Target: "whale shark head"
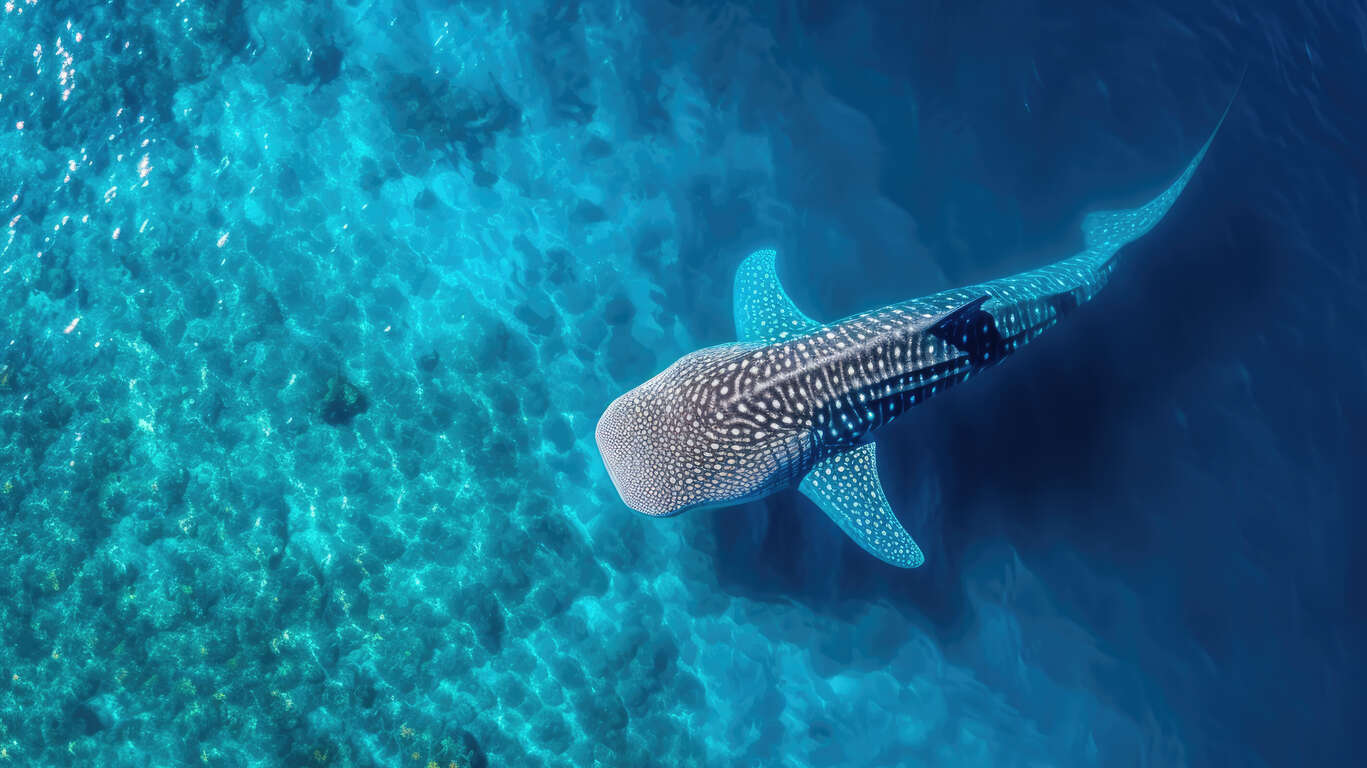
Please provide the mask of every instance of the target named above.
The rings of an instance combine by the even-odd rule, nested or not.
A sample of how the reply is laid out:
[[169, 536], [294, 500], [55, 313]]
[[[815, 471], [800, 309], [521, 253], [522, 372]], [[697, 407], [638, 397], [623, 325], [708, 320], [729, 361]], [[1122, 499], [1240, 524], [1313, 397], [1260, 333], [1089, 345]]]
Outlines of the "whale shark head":
[[675, 481], [680, 467], [668, 467], [654, 447], [655, 438], [668, 431], [652, 403], [652, 398], [639, 387], [612, 401], [601, 417], [596, 428], [596, 439], [600, 454], [614, 485], [625, 504], [633, 509], [652, 516], [668, 516], [677, 514], [688, 507], [689, 496], [680, 490]]
[[738, 419], [737, 402], [727, 367], [751, 350], [748, 345], [733, 344], [699, 350], [684, 357], [653, 378], [610, 403], [597, 424], [596, 439], [600, 454], [617, 491], [626, 505], [649, 516], [672, 516], [691, 509], [738, 503], [771, 493], [778, 478], [784, 475], [786, 457], [803, 454], [787, 444], [799, 435], [772, 431], [758, 433]]

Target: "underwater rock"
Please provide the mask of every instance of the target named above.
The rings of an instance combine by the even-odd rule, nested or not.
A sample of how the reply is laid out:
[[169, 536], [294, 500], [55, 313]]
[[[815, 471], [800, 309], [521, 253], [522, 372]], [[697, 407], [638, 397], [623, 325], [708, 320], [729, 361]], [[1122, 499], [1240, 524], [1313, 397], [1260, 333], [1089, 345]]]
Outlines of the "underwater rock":
[[406, 547], [402, 537], [387, 524], [382, 522], [376, 524], [367, 541], [369, 551], [383, 563], [388, 564], [398, 561], [404, 554]]
[[546, 253], [546, 257], [548, 264], [548, 272], [547, 277], [555, 284], [561, 286], [568, 286], [578, 284], [578, 279], [574, 267], [574, 256], [567, 248], [550, 248]]
[[579, 316], [587, 314], [594, 306], [598, 297], [597, 291], [593, 286], [586, 283], [567, 282], [554, 295], [557, 304], [570, 315]]
[[314, 75], [318, 78], [319, 85], [324, 85], [335, 79], [339, 74], [342, 66], [343, 52], [337, 47], [330, 43], [325, 43], [314, 51], [311, 60]]
[[635, 318], [636, 308], [627, 296], [619, 292], [608, 301], [603, 310], [603, 319], [608, 323], [614, 326], [623, 326], [628, 324]]
[[[537, 381], [530, 384], [526, 389], [521, 399], [521, 409], [523, 413], [529, 414], [546, 413], [553, 407], [550, 395], [544, 382]], [[556, 345], [556, 340], [552, 340], [545, 346], [550, 347]], [[543, 352], [543, 360], [545, 356]]]
[[607, 355], [606, 366], [609, 374], [618, 380], [631, 380], [639, 377], [641, 372], [649, 369], [654, 363], [654, 353], [630, 333], [619, 328], [614, 328], [610, 334], [606, 351]]
[[517, 676], [507, 676], [499, 680], [495, 685], [495, 690], [499, 698], [500, 705], [506, 708], [516, 708], [526, 700], [529, 694], [528, 689]]
[[461, 729], [451, 741], [456, 765], [472, 768], [488, 768], [488, 759], [480, 744], [472, 734]]
[[454, 87], [446, 79], [432, 79], [402, 72], [391, 77], [385, 85], [383, 95], [393, 129], [397, 134], [413, 136], [421, 140], [421, 147], [434, 148], [464, 147], [468, 159], [477, 160], [494, 142], [500, 134], [517, 135], [522, 121], [522, 111], [496, 83], [491, 82], [489, 87], [480, 91]]
[[681, 673], [676, 680], [675, 693], [676, 698], [684, 707], [695, 708], [705, 706], [706, 696], [702, 683], [696, 676], [686, 673]]
[[368, 410], [368, 400], [365, 394], [342, 374], [339, 373], [328, 380], [326, 391], [321, 406], [321, 414], [324, 421], [328, 424], [335, 426], [347, 425], [357, 416]]
[[582, 159], [586, 161], [592, 161], [602, 159], [611, 155], [613, 151], [611, 144], [600, 137], [593, 137], [586, 143], [582, 149], [581, 154]]
[[[593, 315], [580, 317], [576, 327], [580, 343], [588, 350], [594, 350], [607, 338], [610, 328], [603, 318]], [[596, 353], [590, 352], [590, 360]]]
[[34, 284], [35, 289], [44, 293], [54, 300], [64, 298], [72, 293], [75, 289], [75, 280], [70, 270], [61, 265], [65, 262], [59, 262], [59, 265], [44, 269]]
[[580, 224], [591, 224], [600, 223], [607, 220], [607, 212], [600, 206], [587, 200], [580, 200], [572, 212], [570, 218], [572, 222]]
[[189, 281], [182, 289], [182, 294], [185, 310], [192, 318], [203, 318], [212, 313], [219, 300], [219, 296], [213, 283], [208, 280]]
[[570, 730], [562, 715], [553, 710], [543, 709], [531, 719], [531, 728], [532, 734], [537, 743], [557, 754], [563, 753], [571, 746], [573, 738]]
[[553, 307], [549, 303], [542, 301], [527, 301], [519, 304], [514, 310], [514, 315], [526, 325], [530, 333], [536, 336], [544, 337], [553, 335], [559, 324], [559, 318]]
[[503, 610], [497, 599], [485, 589], [473, 586], [468, 588], [452, 602], [448, 603], [452, 615], [465, 621], [475, 633], [476, 637], [485, 648], [494, 653], [501, 652], [503, 638], [506, 628]]
[[539, 617], [554, 617], [565, 611], [569, 606], [566, 596], [558, 593], [555, 588], [548, 585], [541, 585], [533, 590], [530, 596], [530, 607]]
[[618, 732], [625, 728], [630, 720], [630, 716], [620, 698], [609, 690], [603, 690], [575, 697], [574, 711], [577, 719], [584, 730], [589, 733], [606, 734]]
[[485, 188], [493, 187], [498, 182], [498, 176], [491, 172], [483, 168], [476, 168], [473, 177], [473, 181], [477, 186]]

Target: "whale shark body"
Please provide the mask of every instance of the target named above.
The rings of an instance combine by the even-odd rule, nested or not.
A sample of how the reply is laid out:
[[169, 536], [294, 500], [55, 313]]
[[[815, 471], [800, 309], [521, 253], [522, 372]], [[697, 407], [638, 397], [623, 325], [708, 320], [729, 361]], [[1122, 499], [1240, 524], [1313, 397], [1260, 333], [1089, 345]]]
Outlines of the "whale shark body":
[[830, 323], [817, 322], [798, 309], [779, 283], [774, 250], [756, 251], [741, 263], [734, 281], [734, 314], [739, 341], [694, 351], [611, 403], [597, 424], [596, 441], [609, 474], [625, 505], [651, 516], [670, 516], [694, 508], [731, 505], [757, 499], [795, 485], [864, 549], [894, 566], [914, 568], [924, 563], [924, 554], [891, 510], [879, 479], [872, 432], [919, 403], [1002, 361], [1097, 294], [1111, 277], [1119, 250], [1154, 227], [1171, 207], [1196, 170], [1224, 120], [1225, 116], [1178, 178], [1153, 200], [1136, 209], [1089, 213], [1083, 220], [1084, 251], [1033, 271], [883, 307]]

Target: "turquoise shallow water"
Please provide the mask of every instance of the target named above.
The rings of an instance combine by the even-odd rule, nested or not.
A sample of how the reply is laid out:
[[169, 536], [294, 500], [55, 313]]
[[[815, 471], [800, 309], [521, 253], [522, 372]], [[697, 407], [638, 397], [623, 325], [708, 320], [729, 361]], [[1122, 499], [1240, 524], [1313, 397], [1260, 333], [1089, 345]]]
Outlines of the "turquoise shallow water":
[[[979, 481], [956, 477], [921, 487], [896, 470], [888, 487], [928, 545], [932, 567], [913, 576], [870, 565], [799, 498], [656, 522], [622, 507], [593, 448], [593, 426], [607, 401], [688, 350], [728, 338], [731, 270], [751, 247], [777, 243], [797, 254], [797, 299], [831, 314], [1033, 265], [1070, 237], [1092, 195], [1134, 195], [1177, 170], [1213, 123], [1239, 67], [1214, 65], [1181, 102], [1190, 115], [1154, 117], [1151, 145], [1090, 133], [1049, 183], [1051, 208], [1014, 186], [1067, 148], [1050, 149], [1011, 180], [985, 181], [980, 168], [1005, 155], [987, 130], [971, 141], [935, 94], [876, 71], [873, 15], [781, 3], [749, 10], [673, 3], [183, 2], [72, 3], [12, 0], [0, 26], [0, 310], [0, 515], [0, 765], [442, 766], [661, 765], [1156, 765], [1276, 763], [1280, 748], [1242, 746], [1258, 719], [1227, 703], [1241, 688], [1213, 683], [1267, 669], [1246, 646], [1164, 623], [1205, 608], [1141, 609], [1151, 582], [1166, 600], [1169, 576], [1103, 571], [1109, 550], [1077, 550], [1067, 531], [1047, 544], [984, 521], [941, 533], [942, 500]], [[1021, 513], [1098, 490], [1085, 482], [1000, 500], [1013, 486], [984, 488], [992, 508]], [[1014, 62], [1006, 79], [1012, 115], [1046, 108], [1044, 77]], [[907, 144], [945, 146], [911, 163], [928, 187], [917, 191], [887, 124], [907, 124]], [[1340, 701], [1329, 675], [1349, 645], [1312, 663], [1320, 701]], [[1349, 492], [1322, 481], [1306, 497], [1335, 510]], [[1226, 705], [1223, 715], [1193, 714], [1182, 699]], [[1331, 546], [1322, 580], [1347, 582]], [[1345, 455], [1344, 443], [1320, 443], [1322, 465]], [[1058, 584], [1095, 579], [1096, 591], [1081, 595]], [[1308, 598], [1314, 607], [1342, 599], [1342, 588]], [[1207, 700], [1173, 679], [1218, 687]], [[918, 208], [936, 181], [946, 203]], [[1132, 311], [1144, 284], [1111, 308]], [[954, 162], [980, 172], [946, 182]], [[1337, 748], [1336, 713], [1321, 744]], [[1086, 114], [1060, 96], [1055, 113]], [[1221, 381], [1242, 392], [1236, 366]]]

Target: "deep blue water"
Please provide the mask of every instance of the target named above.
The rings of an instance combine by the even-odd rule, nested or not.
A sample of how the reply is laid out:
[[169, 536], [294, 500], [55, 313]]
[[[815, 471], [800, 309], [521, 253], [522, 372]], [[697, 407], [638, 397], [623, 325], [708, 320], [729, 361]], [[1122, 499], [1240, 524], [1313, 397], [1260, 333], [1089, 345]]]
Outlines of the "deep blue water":
[[[1367, 6], [1360, 1], [1284, 3], [535, 2], [164, 0], [102, 3], [13, 0], [0, 17], [0, 332], [0, 765], [272, 765], [1255, 766], [1354, 765], [1361, 754], [1363, 471], [1367, 464], [1367, 213], [1363, 83], [1367, 81]], [[1006, 364], [919, 408], [879, 434], [885, 489], [928, 562], [907, 572], [868, 557], [796, 492], [740, 507], [651, 520], [622, 506], [595, 452], [592, 428], [607, 402], [693, 348], [732, 340], [730, 279], [747, 252], [773, 245], [793, 299], [821, 319], [1035, 267], [1076, 251], [1084, 212], [1144, 202], [1167, 184], [1205, 139], [1247, 67], [1227, 122], [1191, 184], [1159, 228], [1129, 247], [1106, 291]]]

